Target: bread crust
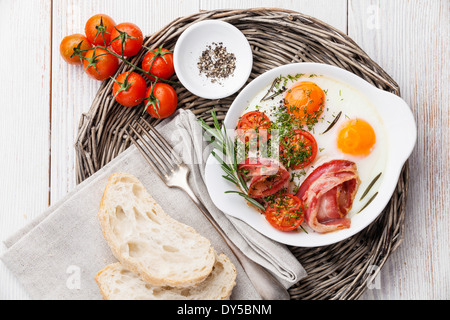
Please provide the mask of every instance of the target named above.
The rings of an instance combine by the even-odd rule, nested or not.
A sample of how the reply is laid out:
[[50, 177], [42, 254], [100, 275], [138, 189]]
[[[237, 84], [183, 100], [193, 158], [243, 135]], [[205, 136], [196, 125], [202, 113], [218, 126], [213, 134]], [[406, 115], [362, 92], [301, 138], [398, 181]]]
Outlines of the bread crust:
[[[103, 235], [115, 256], [125, 268], [138, 275], [149, 284], [157, 286], [187, 287], [196, 285], [205, 280], [211, 272], [215, 261], [215, 252], [211, 245], [209, 240], [197, 233], [195, 229], [179, 222], [170, 217], [154, 200], [139, 180], [133, 176], [125, 173], [115, 173], [109, 178], [102, 197], [98, 214]], [[158, 220], [164, 228], [172, 230], [176, 233], [195, 239], [197, 247], [204, 248], [202, 255], [204, 258], [203, 264], [194, 271], [190, 273], [178, 274], [162, 276], [165, 270], [159, 270], [162, 272], [155, 272], [154, 266], [162, 261], [152, 261], [151, 255], [145, 257], [145, 259], [140, 259], [124, 254], [123, 245], [118, 239], [117, 233], [114, 232], [111, 222], [112, 219], [116, 219], [117, 211], [120, 206], [127, 207], [127, 203], [117, 205], [121, 202], [111, 199], [114, 195], [115, 188], [119, 189], [123, 187], [125, 181], [130, 184], [138, 190], [143, 199], [137, 199], [149, 206], [154, 213], [154, 218]], [[146, 223], [151, 224], [151, 220], [148, 216], [151, 212], [147, 213], [147, 217], [143, 214], [134, 212]], [[155, 242], [148, 241], [148, 248], [152, 249], [162, 245]], [[167, 266], [172, 268], [175, 274], [177, 269], [182, 269], [183, 265], [177, 266]], [[134, 194], [125, 194], [123, 199], [129, 199], [129, 197], [134, 197], [139, 198]], [[143, 234], [147, 233], [149, 239], [151, 239], [154, 235], [144, 229]], [[162, 244], [168, 247], [177, 245], [169, 242]], [[164, 252], [168, 255], [176, 256], [176, 253]], [[189, 256], [189, 252], [183, 252], [184, 256]], [[192, 261], [193, 264], [198, 265], [199, 261]], [[166, 241], [165, 237], [161, 237], [160, 241]], [[129, 211], [124, 213], [124, 215], [130, 215]], [[185, 246], [179, 250], [186, 250]]]
[[[126, 294], [127, 298], [123, 298], [124, 293], [119, 290], [132, 290], [126, 286], [131, 283], [134, 290], [138, 291], [139, 299], [152, 300], [168, 299], [177, 300], [229, 300], [233, 289], [236, 284], [236, 268], [225, 254], [221, 254], [216, 258], [215, 269], [208, 277], [205, 281], [198, 285], [184, 289], [168, 287], [168, 286], [156, 288], [148, 285], [140, 278], [132, 273], [128, 273], [128, 279], [131, 276], [133, 280], [120, 279], [120, 289], [113, 279], [116, 277], [120, 277], [122, 272], [128, 272], [120, 263], [115, 263], [107, 266], [95, 275], [95, 280], [100, 290], [103, 300], [133, 299], [132, 293]], [[159, 293], [155, 296], [155, 291]], [[190, 292], [187, 296], [185, 292]]]

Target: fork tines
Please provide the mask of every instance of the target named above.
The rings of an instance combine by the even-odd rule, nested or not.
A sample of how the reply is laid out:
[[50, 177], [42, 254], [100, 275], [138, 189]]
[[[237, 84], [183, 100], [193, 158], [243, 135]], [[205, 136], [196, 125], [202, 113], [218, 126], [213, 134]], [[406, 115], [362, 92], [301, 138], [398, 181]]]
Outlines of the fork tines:
[[[133, 143], [138, 149], [153, 169], [159, 174], [161, 178], [166, 177], [175, 169], [180, 165], [182, 161], [167, 141], [150, 123], [143, 118], [139, 118], [141, 119], [132, 121], [129, 127], [133, 132], [128, 132], [129, 137]], [[137, 139], [134, 138], [132, 133], [136, 135]]]

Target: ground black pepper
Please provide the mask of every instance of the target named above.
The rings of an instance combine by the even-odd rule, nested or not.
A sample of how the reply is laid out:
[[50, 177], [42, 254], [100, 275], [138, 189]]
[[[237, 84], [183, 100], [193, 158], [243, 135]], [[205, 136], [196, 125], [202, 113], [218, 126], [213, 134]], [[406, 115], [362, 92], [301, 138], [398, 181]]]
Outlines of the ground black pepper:
[[199, 58], [198, 65], [199, 73], [204, 75], [211, 80], [212, 83], [216, 83], [233, 75], [236, 67], [236, 58], [234, 54], [227, 51], [222, 42], [217, 43], [213, 42], [211, 45], [207, 45], [206, 49], [204, 50]]

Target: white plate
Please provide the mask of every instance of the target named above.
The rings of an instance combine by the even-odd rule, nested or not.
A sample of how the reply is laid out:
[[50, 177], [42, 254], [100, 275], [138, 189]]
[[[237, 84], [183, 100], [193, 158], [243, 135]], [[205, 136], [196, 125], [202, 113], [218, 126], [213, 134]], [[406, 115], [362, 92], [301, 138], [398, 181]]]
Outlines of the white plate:
[[387, 163], [378, 191], [378, 195], [366, 209], [360, 214], [352, 216], [351, 228], [325, 234], [310, 232], [306, 233], [302, 231], [288, 232], [279, 231], [269, 225], [264, 216], [248, 205], [242, 197], [236, 194], [227, 194], [223, 192], [238, 189], [232, 183], [222, 178], [223, 172], [217, 160], [212, 156], [208, 157], [205, 174], [208, 191], [213, 201], [218, 208], [229, 215], [243, 220], [259, 232], [272, 239], [285, 244], [302, 247], [315, 247], [327, 245], [341, 241], [352, 236], [366, 227], [377, 218], [389, 201], [397, 185], [401, 169], [412, 152], [415, 145], [417, 136], [416, 125], [412, 112], [406, 102], [396, 95], [380, 90], [354, 74], [342, 69], [329, 65], [313, 63], [297, 63], [279, 67], [262, 74], [241, 91], [231, 106], [224, 121], [225, 127], [230, 130], [235, 129], [238, 120], [251, 99], [264, 88], [272, 83], [275, 78], [281, 75], [285, 76], [299, 73], [324, 75], [348, 84], [366, 96], [376, 108], [384, 123], [387, 133], [387, 138], [389, 142]]
[[[195, 23], [184, 31], [177, 41], [174, 51], [174, 65], [177, 76], [181, 83], [192, 93], [200, 97], [211, 99], [218, 99], [227, 97], [238, 91], [247, 81], [252, 69], [253, 63], [253, 56], [252, 51], [247, 39], [239, 29], [228, 23], [218, 20], [207, 20], [201, 22]], [[199, 58], [208, 45], [213, 43], [222, 43], [229, 53], [234, 53], [236, 58], [236, 68], [233, 75], [219, 82], [213, 83], [205, 76], [200, 74], [198, 67]]]

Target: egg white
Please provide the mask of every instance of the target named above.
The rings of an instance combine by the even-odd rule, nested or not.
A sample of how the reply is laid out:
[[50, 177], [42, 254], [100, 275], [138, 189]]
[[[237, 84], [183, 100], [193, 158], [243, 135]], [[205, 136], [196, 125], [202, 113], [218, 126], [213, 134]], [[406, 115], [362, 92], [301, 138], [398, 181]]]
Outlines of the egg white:
[[[316, 83], [325, 93], [326, 99], [323, 111], [318, 123], [309, 131], [316, 140], [319, 148], [315, 161], [309, 166], [303, 170], [291, 170], [294, 178], [290, 186], [292, 193], [312, 171], [322, 163], [336, 159], [343, 159], [352, 161], [356, 163], [361, 183], [355, 198], [352, 209], [349, 213], [349, 217], [358, 212], [376, 191], [382, 180], [383, 175], [379, 178], [369, 194], [362, 200], [359, 200], [368, 186], [377, 175], [384, 172], [387, 159], [388, 142], [384, 124], [376, 109], [368, 99], [362, 93], [345, 83], [326, 76], [305, 74], [294, 81], [288, 81], [286, 88], [294, 86], [297, 82], [308, 81]], [[376, 142], [371, 153], [364, 157], [354, 156], [342, 153], [337, 146], [337, 137], [340, 128], [345, 121], [356, 118], [363, 119], [371, 125], [375, 132]], [[258, 110], [265, 113], [271, 121], [275, 121], [275, 111], [280, 105], [284, 93], [270, 100], [261, 102], [271, 85], [261, 90], [248, 104], [243, 113]], [[342, 110], [342, 113], [337, 123], [328, 132], [324, 133], [336, 117]]]

